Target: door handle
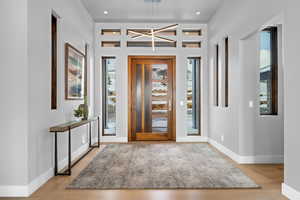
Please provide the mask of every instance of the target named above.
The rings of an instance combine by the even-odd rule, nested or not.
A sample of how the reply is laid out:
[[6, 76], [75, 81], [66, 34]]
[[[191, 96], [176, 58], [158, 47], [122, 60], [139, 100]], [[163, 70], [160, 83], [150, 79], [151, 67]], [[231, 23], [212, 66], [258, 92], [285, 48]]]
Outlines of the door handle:
[[169, 100], [169, 104], [168, 102], [169, 106], [168, 104], [169, 110], [170, 111], [172, 111], [172, 103], [170, 99]]

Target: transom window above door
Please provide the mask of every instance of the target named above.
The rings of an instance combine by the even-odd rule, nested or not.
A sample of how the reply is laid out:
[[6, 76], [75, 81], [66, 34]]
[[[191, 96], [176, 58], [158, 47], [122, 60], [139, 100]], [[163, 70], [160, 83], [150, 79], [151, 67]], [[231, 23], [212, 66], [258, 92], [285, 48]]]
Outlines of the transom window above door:
[[[158, 48], [167, 49], [165, 48], [174, 49], [180, 48], [189, 49], [201, 49], [205, 38], [206, 30], [206, 25], [190, 25], [180, 24], [177, 26], [172, 27], [172, 29], [166, 28], [161, 27], [168, 27], [169, 24], [137, 24], [135, 27], [131, 24], [117, 26], [119, 25], [105, 27], [105, 23], [98, 31], [99, 40], [99, 44], [101, 48], [108, 49], [115, 48], [113, 49], [122, 48], [142, 48], [149, 49], [153, 48], [153, 45]], [[154, 33], [154, 42], [151, 37], [151, 30], [160, 32]], [[137, 34], [141, 32], [141, 35]], [[158, 30], [162, 29], [162, 31]]]

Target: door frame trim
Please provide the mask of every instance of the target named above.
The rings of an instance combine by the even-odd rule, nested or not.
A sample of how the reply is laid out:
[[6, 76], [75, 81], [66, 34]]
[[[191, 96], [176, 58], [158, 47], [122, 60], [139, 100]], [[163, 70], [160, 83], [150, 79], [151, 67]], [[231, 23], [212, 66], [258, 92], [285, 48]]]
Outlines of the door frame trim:
[[134, 141], [132, 137], [132, 118], [131, 120], [132, 112], [132, 86], [133, 88], [132, 81], [132, 60], [135, 59], [158, 59], [171, 60], [172, 62], [172, 70], [173, 72], [172, 77], [173, 81], [172, 92], [172, 111], [171, 140], [177, 141], [176, 140], [176, 56], [143, 56], [129, 55], [128, 58], [128, 141]]

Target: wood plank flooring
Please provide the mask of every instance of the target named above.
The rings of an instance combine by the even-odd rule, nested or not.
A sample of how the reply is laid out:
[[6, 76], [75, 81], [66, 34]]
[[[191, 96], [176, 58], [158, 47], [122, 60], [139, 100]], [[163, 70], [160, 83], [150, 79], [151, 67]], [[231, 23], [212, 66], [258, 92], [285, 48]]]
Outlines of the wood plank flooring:
[[283, 181], [283, 165], [239, 165], [234, 162], [224, 155], [224, 157], [231, 162], [254, 180], [258, 184], [262, 186], [262, 189], [246, 189], [224, 190], [104, 190], [66, 190], [65, 188], [87, 165], [103, 147], [103, 145], [100, 150], [96, 149], [94, 150], [73, 168], [73, 173], [71, 177], [55, 177], [50, 180], [30, 197], [28, 198], [0, 198], [2, 200], [10, 199], [11, 200], [88, 200], [284, 200], [288, 199], [281, 195], [281, 184]]

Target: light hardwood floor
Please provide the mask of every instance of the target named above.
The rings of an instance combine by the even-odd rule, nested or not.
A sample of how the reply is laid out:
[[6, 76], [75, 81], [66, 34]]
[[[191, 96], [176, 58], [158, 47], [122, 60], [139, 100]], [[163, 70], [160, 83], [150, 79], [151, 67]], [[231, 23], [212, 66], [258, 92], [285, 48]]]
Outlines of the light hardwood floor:
[[206, 190], [101, 190], [66, 190], [65, 187], [79, 174], [103, 147], [102, 145], [101, 149], [94, 150], [73, 168], [73, 173], [71, 177], [55, 177], [50, 180], [29, 198], [0, 198], [0, 199], [37, 200], [285, 200], [286, 198], [281, 195], [281, 184], [283, 181], [283, 165], [239, 165], [234, 162], [224, 155], [224, 157], [238, 167], [258, 184], [263, 187], [260, 189], [254, 189]]

